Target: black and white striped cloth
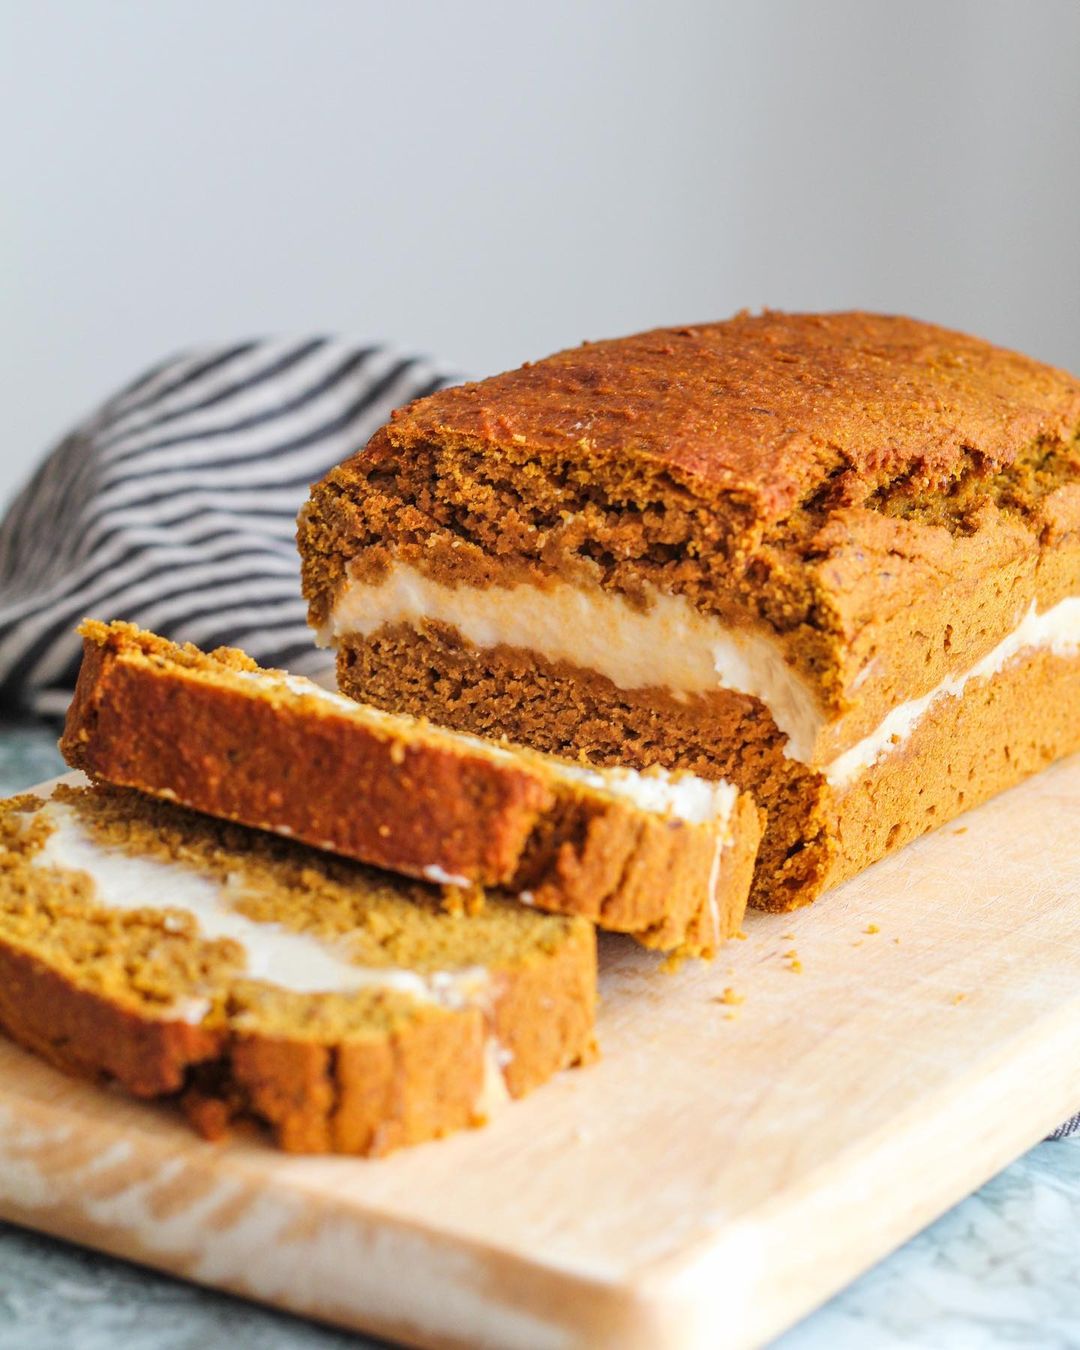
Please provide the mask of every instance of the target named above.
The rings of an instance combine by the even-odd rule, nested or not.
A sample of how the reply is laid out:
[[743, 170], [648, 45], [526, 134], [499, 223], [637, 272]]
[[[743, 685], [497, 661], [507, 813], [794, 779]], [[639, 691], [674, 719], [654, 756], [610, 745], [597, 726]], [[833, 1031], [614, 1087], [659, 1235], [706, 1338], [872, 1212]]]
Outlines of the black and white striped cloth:
[[1047, 1138], [1050, 1140], [1057, 1140], [1065, 1138], [1071, 1135], [1080, 1134], [1080, 1113], [1071, 1117], [1054, 1130]]
[[74, 429], [51, 453], [9, 508], [0, 528], [0, 711], [58, 717], [66, 711], [82, 647], [73, 629], [85, 616], [128, 619], [182, 642], [241, 646], [261, 662], [309, 674], [328, 663], [314, 648], [300, 593], [294, 520], [312, 482], [367, 441], [394, 408], [463, 378], [451, 367], [389, 348], [326, 337], [263, 340], [189, 350], [149, 370]]

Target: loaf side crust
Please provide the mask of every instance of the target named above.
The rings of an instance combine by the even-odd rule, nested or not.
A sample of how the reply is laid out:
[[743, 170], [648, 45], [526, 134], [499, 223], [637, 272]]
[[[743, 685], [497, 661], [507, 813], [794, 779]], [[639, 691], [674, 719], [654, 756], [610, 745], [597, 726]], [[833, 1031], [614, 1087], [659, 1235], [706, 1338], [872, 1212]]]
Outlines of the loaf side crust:
[[514, 763], [437, 745], [420, 724], [405, 731], [364, 723], [318, 698], [269, 693], [262, 685], [233, 678], [240, 661], [245, 675], [259, 669], [235, 650], [206, 654], [174, 644], [126, 624], [85, 623], [83, 661], [59, 746], [68, 763], [95, 778], [161, 795], [212, 815], [285, 834], [389, 870], [434, 880], [442, 873], [486, 886], [508, 881], [542, 811], [551, 804], [551, 793], [537, 774]]

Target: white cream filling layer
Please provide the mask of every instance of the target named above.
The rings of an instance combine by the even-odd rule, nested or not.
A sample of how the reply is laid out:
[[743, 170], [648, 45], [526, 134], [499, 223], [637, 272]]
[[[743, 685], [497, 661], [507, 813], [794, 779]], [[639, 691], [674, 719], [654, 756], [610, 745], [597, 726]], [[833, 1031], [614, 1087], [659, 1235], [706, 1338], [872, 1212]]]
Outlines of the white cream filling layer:
[[254, 921], [233, 909], [228, 900], [243, 895], [240, 883], [223, 885], [182, 864], [135, 856], [98, 843], [90, 836], [69, 804], [50, 800], [40, 810], [52, 828], [32, 865], [87, 874], [93, 881], [96, 901], [108, 909], [180, 909], [195, 917], [200, 936], [209, 939], [229, 938], [239, 943], [245, 953], [245, 972], [249, 977], [297, 993], [346, 993], [365, 988], [381, 988], [405, 994], [418, 1000], [455, 1008], [483, 1002], [488, 992], [489, 974], [482, 966], [425, 974], [401, 968], [364, 966], [351, 961], [344, 943], [331, 943], [277, 924]]
[[788, 737], [788, 755], [807, 760], [825, 720], [809, 685], [788, 665], [778, 644], [764, 634], [732, 629], [715, 616], [704, 615], [683, 598], [653, 591], [646, 609], [638, 609], [617, 593], [559, 583], [543, 588], [525, 584], [507, 588], [450, 587], [429, 578], [409, 565], [397, 564], [376, 584], [351, 581], [342, 590], [320, 641], [327, 646], [350, 634], [367, 636], [387, 624], [419, 624], [425, 620], [448, 624], [481, 649], [504, 645], [535, 651], [549, 661], [560, 661], [600, 673], [622, 689], [658, 687], [689, 695], [725, 688], [757, 697], [768, 707], [779, 729]]
[[[616, 593], [557, 582], [548, 588], [525, 584], [509, 587], [450, 587], [429, 578], [409, 565], [397, 564], [377, 583], [350, 582], [342, 589], [320, 641], [329, 646], [350, 635], [368, 636], [386, 625], [437, 622], [452, 626], [477, 647], [512, 646], [601, 674], [623, 689], [660, 688], [686, 695], [725, 689], [759, 698], [787, 738], [786, 756], [812, 764], [815, 744], [828, 723], [809, 685], [786, 663], [780, 644], [766, 635], [729, 628], [719, 617], [701, 614], [684, 598], [653, 592], [641, 610]], [[1080, 597], [1068, 597], [1040, 614], [1033, 603], [1014, 630], [969, 670], [946, 678], [934, 689], [893, 709], [871, 733], [820, 769], [830, 784], [841, 790], [907, 740], [930, 707], [941, 697], [960, 697], [970, 680], [990, 678], [1023, 653], [1041, 649], [1069, 657], [1080, 653]]]
[[597, 769], [581, 765], [558, 763], [551, 766], [554, 775], [579, 782], [629, 800], [642, 811], [665, 816], [670, 815], [689, 824], [717, 823], [722, 826], [728, 822], [734, 810], [738, 789], [726, 781], [709, 781], [690, 774], [675, 776], [664, 770], [654, 769], [646, 773], [621, 767]]

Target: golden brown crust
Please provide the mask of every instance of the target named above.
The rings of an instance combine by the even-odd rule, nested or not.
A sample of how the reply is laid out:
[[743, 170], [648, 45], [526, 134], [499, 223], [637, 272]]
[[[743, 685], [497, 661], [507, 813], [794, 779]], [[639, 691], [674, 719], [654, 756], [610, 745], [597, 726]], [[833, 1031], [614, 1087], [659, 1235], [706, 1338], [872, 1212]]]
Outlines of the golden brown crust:
[[[582, 915], [606, 928], [633, 934], [646, 945], [708, 955], [738, 924], [746, 898], [725, 874], [715, 903], [735, 920], [717, 931], [705, 919], [714, 902], [709, 884], [720, 822], [695, 825], [639, 809], [625, 798], [557, 779], [548, 763], [525, 752], [499, 754], [451, 738], [418, 722], [393, 726], [314, 697], [267, 693], [265, 684], [231, 676], [238, 667], [250, 676], [258, 667], [233, 652], [205, 656], [124, 624], [84, 623], [84, 661], [60, 746], [69, 764], [105, 781], [163, 795], [212, 815], [282, 832], [337, 853], [410, 875], [504, 886], [548, 912]], [[758, 828], [744, 809], [740, 849], [755, 848]]]
[[490, 1035], [498, 1045], [502, 1077], [511, 1098], [521, 1098], [570, 1064], [585, 1064], [595, 1059], [595, 937], [583, 924], [546, 962], [525, 964], [501, 980], [488, 1020], [474, 1007], [444, 1017], [418, 1019], [377, 1040], [351, 1041], [332, 1049], [279, 1038], [239, 1035], [230, 1046], [228, 1082], [217, 1081], [212, 1095], [197, 1100], [200, 1111], [208, 1100], [239, 1099], [248, 1111], [272, 1126], [280, 1146], [290, 1152], [334, 1152], [377, 1156], [485, 1122], [491, 1107], [484, 1100], [485, 1076], [492, 1074]]
[[743, 866], [727, 866], [730, 857], [755, 859], [761, 831], [757, 809], [748, 794], [740, 794], [725, 833], [650, 813], [629, 814], [616, 803], [584, 813], [577, 811], [551, 821], [551, 833], [538, 840], [535, 855], [526, 854], [515, 877], [514, 890], [529, 903], [549, 912], [581, 915], [604, 929], [632, 934], [643, 945], [684, 955], [713, 956], [719, 944], [740, 929], [749, 893], [750, 875]]
[[551, 794], [538, 775], [514, 764], [439, 746], [418, 727], [409, 735], [361, 722], [314, 698], [274, 697], [252, 682], [230, 681], [233, 653], [202, 655], [188, 663], [175, 645], [125, 624], [84, 624], [84, 658], [60, 747], [70, 766], [107, 781], [164, 795], [215, 816], [288, 833], [304, 841], [388, 869], [421, 876], [430, 864], [479, 884], [507, 882], [542, 810], [551, 803]]
[[[332, 1151], [374, 1155], [483, 1122], [488, 1112], [483, 1090], [494, 1046], [509, 1058], [502, 1076], [510, 1096], [522, 1096], [561, 1069], [593, 1058], [596, 985], [595, 933], [585, 921], [522, 915], [518, 907], [505, 905], [507, 952], [490, 968], [491, 980], [479, 1002], [442, 1007], [393, 996], [394, 1015], [377, 1017], [378, 993], [358, 995], [364, 1007], [350, 1018], [346, 996], [286, 996], [275, 1011], [242, 974], [220, 974], [215, 986], [177, 992], [207, 993], [208, 1013], [193, 1024], [162, 1006], [152, 1010], [142, 990], [126, 983], [137, 978], [132, 958], [113, 961], [107, 979], [94, 967], [129, 936], [136, 951], [142, 930], [154, 935], [151, 950], [163, 941], [200, 946], [165, 920], [169, 896], [148, 898], [148, 909], [129, 914], [126, 933], [116, 929], [78, 883], [63, 893], [61, 878], [28, 863], [43, 840], [20, 826], [41, 804], [19, 798], [0, 809], [0, 1024], [10, 1036], [65, 1071], [116, 1082], [137, 1096], [176, 1099], [206, 1136], [219, 1137], [232, 1117], [249, 1117], [270, 1127], [279, 1146], [295, 1152]], [[95, 795], [110, 797], [105, 822], [124, 810], [151, 823], [173, 822], [185, 857], [196, 859], [221, 836], [216, 823], [133, 795], [97, 789], [64, 795], [64, 802], [89, 809]], [[317, 853], [277, 841], [273, 853], [302, 863], [315, 884], [324, 865]], [[369, 872], [337, 862], [333, 876], [350, 877], [360, 905]], [[445, 917], [433, 922], [454, 930], [454, 944], [467, 950], [470, 919]], [[337, 1019], [318, 1016], [322, 1002], [336, 1004]], [[500, 922], [489, 905], [481, 922], [489, 929]], [[230, 826], [229, 847], [245, 832]], [[89, 931], [96, 921], [103, 931], [96, 940]]]
[[524, 443], [535, 456], [566, 455], [585, 467], [605, 458], [648, 460], [705, 493], [737, 493], [752, 501], [761, 520], [776, 521], [820, 488], [841, 464], [846, 475], [874, 489], [914, 473], [928, 484], [947, 479], [974, 457], [991, 470], [1006, 467], [1032, 442], [1069, 440], [1080, 426], [1080, 382], [1065, 373], [977, 339], [908, 318], [864, 313], [794, 314], [767, 312], [710, 324], [660, 329], [619, 339], [588, 343], [486, 380], [441, 391], [397, 412], [385, 434], [398, 451], [436, 440], [508, 453]]
[[106, 998], [74, 986], [69, 979], [0, 935], [0, 1026], [16, 1040], [67, 1073], [115, 1080], [137, 1097], [154, 1097], [174, 1094], [183, 1088], [190, 1066], [218, 1057], [223, 1041], [221, 1029], [148, 1017], [120, 1006]]
[[[268, 1127], [279, 1148], [298, 1153], [333, 1152], [376, 1156], [485, 1123], [489, 1115], [482, 1096], [486, 1063], [485, 1017], [475, 1008], [416, 1020], [387, 1037], [328, 1046], [296, 1039], [203, 1029], [183, 1022], [147, 1019], [117, 1007], [101, 996], [78, 988], [25, 953], [8, 945], [0, 934], [0, 1025], [7, 1035], [66, 1073], [117, 1083], [137, 1097], [176, 1099], [195, 1128], [207, 1138], [222, 1138], [233, 1120], [249, 1118]], [[592, 937], [582, 928], [576, 943], [545, 967], [522, 967], [495, 1004], [494, 1021], [499, 1038], [516, 1049], [504, 1075], [510, 1097], [522, 1097], [560, 1070], [594, 1059], [595, 957], [590, 955]]]

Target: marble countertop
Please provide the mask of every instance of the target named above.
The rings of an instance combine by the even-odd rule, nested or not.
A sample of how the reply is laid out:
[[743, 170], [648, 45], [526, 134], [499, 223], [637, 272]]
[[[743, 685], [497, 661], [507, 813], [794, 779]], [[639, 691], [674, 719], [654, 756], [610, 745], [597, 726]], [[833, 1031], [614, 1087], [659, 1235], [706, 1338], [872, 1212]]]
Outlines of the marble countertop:
[[[1012, 1347], [1066, 1350], [1080, 1345], [1080, 1137], [1039, 1145], [776, 1342], [772, 1350], [893, 1350], [899, 1346], [946, 1350]], [[110, 1350], [119, 1345], [137, 1350], [193, 1350], [228, 1344], [236, 1350], [327, 1350], [376, 1345], [371, 1341], [324, 1328], [0, 1223], [0, 1350]], [[6, 795], [62, 771], [53, 731], [36, 727], [0, 725], [0, 795]]]

